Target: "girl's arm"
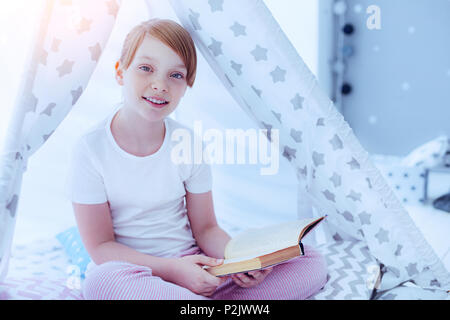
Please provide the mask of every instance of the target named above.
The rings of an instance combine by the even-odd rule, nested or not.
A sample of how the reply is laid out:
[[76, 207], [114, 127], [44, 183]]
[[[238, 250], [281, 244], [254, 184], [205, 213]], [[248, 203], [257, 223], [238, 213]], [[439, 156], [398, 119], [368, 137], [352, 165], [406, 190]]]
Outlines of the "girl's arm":
[[224, 258], [224, 250], [226, 245], [231, 238], [223, 229], [218, 226], [214, 210], [212, 194], [212, 191], [204, 193], [191, 193], [186, 190], [186, 205], [189, 219], [192, 231], [198, 245], [207, 256], [218, 258]]
[[186, 256], [181, 258], [162, 258], [142, 253], [127, 246], [119, 243], [115, 241], [110, 210], [108, 203], [89, 205], [73, 203], [77, 224], [84, 244], [93, 261], [98, 264], [114, 260], [124, 261], [139, 265], [147, 266], [152, 269], [152, 275], [182, 286], [196, 293], [207, 296], [211, 295], [214, 291], [224, 280], [211, 275], [201, 268], [204, 265], [213, 266], [221, 264], [222, 262], [212, 258], [199, 255]]
[[109, 205], [107, 202], [102, 204], [92, 204], [92, 205], [73, 203], [74, 212], [80, 234], [85, 247], [95, 264], [99, 265], [106, 262], [115, 260], [122, 261], [126, 261], [134, 264], [147, 266], [151, 268], [153, 274], [162, 278], [166, 278], [169, 269], [170, 260], [166, 258], [162, 258], [145, 254], [117, 242], [115, 240]]

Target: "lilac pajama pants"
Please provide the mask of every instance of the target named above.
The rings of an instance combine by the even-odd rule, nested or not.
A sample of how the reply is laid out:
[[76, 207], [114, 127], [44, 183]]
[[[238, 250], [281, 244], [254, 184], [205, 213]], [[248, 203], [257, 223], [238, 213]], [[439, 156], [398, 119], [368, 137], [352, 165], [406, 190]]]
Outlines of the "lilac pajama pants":
[[[327, 274], [325, 258], [316, 250], [309, 246], [305, 246], [305, 256], [292, 259], [284, 263], [274, 266], [273, 269], [259, 285], [249, 288], [242, 288], [235, 284], [230, 277], [218, 287], [212, 296], [208, 297], [198, 295], [187, 289], [152, 275], [152, 271], [149, 267], [137, 265], [121, 261], [112, 261], [96, 266], [88, 272], [82, 286], [84, 298], [90, 300], [207, 300], [211, 299], [226, 300], [282, 300], [305, 299], [318, 292], [326, 283]], [[180, 256], [196, 254], [202, 254], [199, 248], [195, 247], [184, 252]]]

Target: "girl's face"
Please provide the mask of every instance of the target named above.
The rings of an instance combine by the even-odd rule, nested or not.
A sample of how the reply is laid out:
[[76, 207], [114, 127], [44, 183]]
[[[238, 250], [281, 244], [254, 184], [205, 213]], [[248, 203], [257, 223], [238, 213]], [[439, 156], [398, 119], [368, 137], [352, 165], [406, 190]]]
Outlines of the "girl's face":
[[135, 56], [128, 69], [123, 70], [120, 61], [116, 71], [116, 78], [119, 84], [123, 86], [123, 91], [125, 102], [125, 107], [131, 109], [146, 119], [153, 122], [161, 120], [174, 111], [185, 92], [187, 87], [186, 77], [187, 71], [183, 62], [179, 56], [169, 47], [156, 38], [148, 35], [146, 35], [142, 43], [136, 52]]

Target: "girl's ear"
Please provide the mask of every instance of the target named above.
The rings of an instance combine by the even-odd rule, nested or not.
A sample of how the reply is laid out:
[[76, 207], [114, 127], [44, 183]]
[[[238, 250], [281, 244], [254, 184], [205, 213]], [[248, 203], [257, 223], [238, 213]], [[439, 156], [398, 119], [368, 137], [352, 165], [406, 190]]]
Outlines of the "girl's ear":
[[116, 69], [115, 75], [116, 81], [117, 81], [119, 85], [123, 85], [123, 72], [122, 68], [120, 64], [120, 61], [117, 61], [115, 65], [115, 71]]

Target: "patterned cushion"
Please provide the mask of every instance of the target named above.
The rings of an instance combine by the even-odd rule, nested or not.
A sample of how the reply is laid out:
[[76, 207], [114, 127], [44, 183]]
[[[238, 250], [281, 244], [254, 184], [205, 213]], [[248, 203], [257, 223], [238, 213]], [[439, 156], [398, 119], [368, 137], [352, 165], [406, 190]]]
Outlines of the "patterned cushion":
[[56, 235], [56, 237], [63, 246], [66, 253], [69, 257], [71, 262], [79, 270], [74, 270], [75, 272], [80, 274], [81, 278], [85, 278], [85, 272], [89, 263], [91, 259], [82, 242], [81, 237], [78, 230], [76, 226], [74, 226]]
[[446, 152], [449, 145], [449, 139], [446, 135], [442, 135], [416, 148], [407, 155], [402, 161], [402, 165], [406, 166], [415, 167], [432, 167], [443, 164], [443, 158]]
[[417, 166], [406, 166], [402, 164], [402, 157], [379, 155], [371, 155], [371, 159], [373, 162], [397, 196], [400, 201], [405, 204], [423, 204], [425, 168]]
[[342, 241], [319, 245], [317, 248], [326, 258], [328, 266], [328, 280], [324, 288], [312, 297], [311, 300], [365, 300], [369, 299], [372, 292], [373, 285], [378, 274], [379, 267], [369, 253], [368, 247], [362, 241]]

